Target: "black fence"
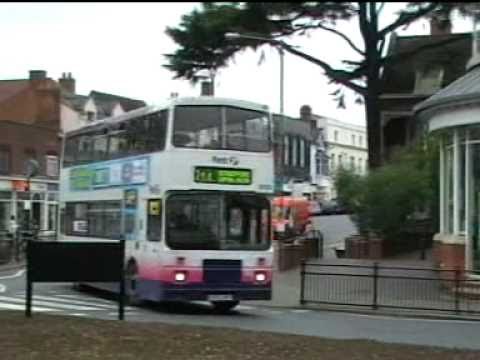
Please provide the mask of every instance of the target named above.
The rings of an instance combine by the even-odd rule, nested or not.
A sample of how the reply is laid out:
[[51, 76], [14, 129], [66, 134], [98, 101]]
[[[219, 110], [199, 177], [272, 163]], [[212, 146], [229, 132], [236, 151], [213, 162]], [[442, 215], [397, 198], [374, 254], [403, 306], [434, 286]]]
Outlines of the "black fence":
[[381, 308], [390, 309], [404, 309], [409, 310], [451, 312], [457, 314], [469, 313], [474, 314], [480, 314], [480, 277], [471, 276], [475, 274], [457, 270], [442, 270], [427, 268], [386, 267], [375, 264], [371, 266], [363, 265], [331, 264], [312, 264], [303, 262], [301, 268], [301, 289], [300, 300], [302, 304], [311, 303], [350, 307], [369, 308], [376, 310]]
[[119, 319], [124, 320], [125, 283], [124, 266], [125, 241], [113, 242], [60, 242], [56, 241], [50, 242], [29, 240], [27, 244], [27, 270], [26, 283], [27, 287], [26, 316], [31, 317], [33, 286], [34, 282], [114, 282], [119, 283], [119, 292], [118, 296], [119, 306]]

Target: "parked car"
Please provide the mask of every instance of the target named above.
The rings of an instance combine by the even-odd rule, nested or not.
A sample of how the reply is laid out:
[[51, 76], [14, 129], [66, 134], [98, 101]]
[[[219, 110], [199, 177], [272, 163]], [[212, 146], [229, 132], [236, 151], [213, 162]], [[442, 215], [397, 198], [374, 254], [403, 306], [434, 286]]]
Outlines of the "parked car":
[[309, 204], [309, 210], [310, 216], [317, 216], [322, 214], [322, 208], [319, 202], [312, 200]]
[[322, 214], [326, 215], [335, 214], [345, 214], [349, 213], [349, 211], [346, 207], [339, 203], [337, 199], [332, 199], [324, 204], [322, 208]]

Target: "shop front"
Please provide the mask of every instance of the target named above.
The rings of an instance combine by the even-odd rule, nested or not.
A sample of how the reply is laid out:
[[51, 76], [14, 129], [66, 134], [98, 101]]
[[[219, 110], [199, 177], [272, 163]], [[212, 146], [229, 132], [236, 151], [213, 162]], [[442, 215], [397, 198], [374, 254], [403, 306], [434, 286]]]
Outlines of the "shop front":
[[9, 230], [9, 223], [11, 216], [15, 217], [20, 229], [23, 229], [35, 227], [39, 229], [42, 235], [49, 236], [54, 236], [57, 230], [58, 208], [58, 183], [55, 181], [45, 181], [31, 180], [29, 189], [26, 181], [22, 179], [10, 179], [0, 179], [0, 232], [5, 232]]

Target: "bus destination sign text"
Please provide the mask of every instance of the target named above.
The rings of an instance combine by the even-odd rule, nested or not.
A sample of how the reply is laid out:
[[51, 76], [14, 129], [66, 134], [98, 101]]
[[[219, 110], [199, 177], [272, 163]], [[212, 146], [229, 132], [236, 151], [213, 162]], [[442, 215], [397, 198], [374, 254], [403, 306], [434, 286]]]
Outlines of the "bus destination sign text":
[[225, 184], [223, 185], [251, 185], [252, 181], [252, 175], [250, 169], [231, 169], [211, 167], [195, 167], [194, 181], [198, 183]]

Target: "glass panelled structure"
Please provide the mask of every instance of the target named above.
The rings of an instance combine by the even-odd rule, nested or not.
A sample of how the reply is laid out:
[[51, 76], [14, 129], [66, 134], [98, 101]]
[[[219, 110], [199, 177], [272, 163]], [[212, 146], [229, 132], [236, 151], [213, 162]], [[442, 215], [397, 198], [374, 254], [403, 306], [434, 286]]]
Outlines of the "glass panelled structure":
[[443, 129], [441, 135], [441, 152], [440, 161], [441, 177], [440, 181], [441, 193], [441, 212], [440, 233], [455, 236], [466, 237], [466, 262], [471, 270], [480, 273], [480, 124], [475, 126], [464, 126], [447, 129]]

